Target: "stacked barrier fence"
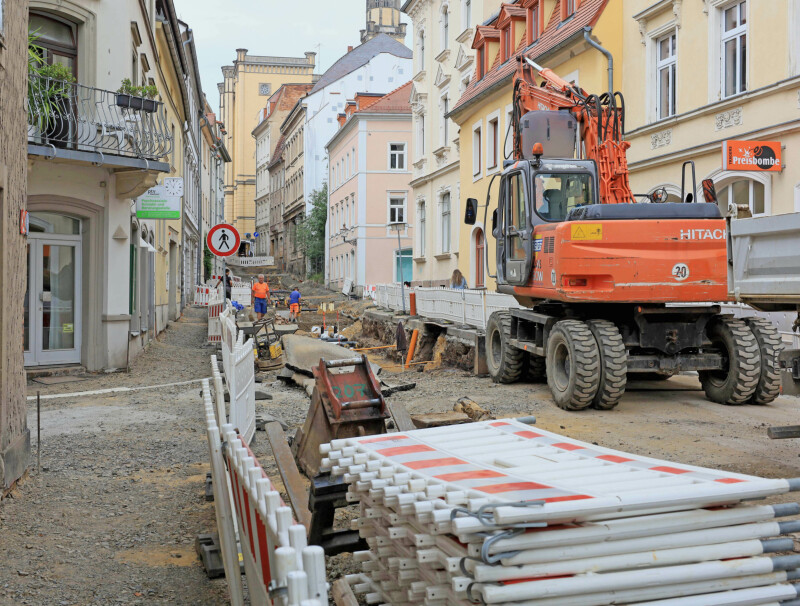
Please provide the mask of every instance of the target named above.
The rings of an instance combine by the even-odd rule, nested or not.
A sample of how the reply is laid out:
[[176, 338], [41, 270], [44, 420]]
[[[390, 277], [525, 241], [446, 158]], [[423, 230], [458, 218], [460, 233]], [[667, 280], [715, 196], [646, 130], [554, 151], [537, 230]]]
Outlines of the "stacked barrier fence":
[[245, 257], [233, 256], [226, 258], [226, 263], [227, 265], [243, 267], [253, 267], [270, 266], [274, 265], [274, 256], [263, 256]]
[[252, 296], [252, 288], [250, 282], [240, 282], [234, 282], [231, 291], [231, 300], [236, 302], [243, 306], [248, 307], [252, 305], [251, 294]]
[[800, 555], [778, 555], [796, 550], [790, 534], [800, 531], [800, 522], [779, 520], [800, 513], [798, 503], [764, 505], [745, 502], [800, 490], [800, 479], [770, 479], [684, 465], [607, 449], [535, 428], [518, 420], [508, 419], [374, 436], [340, 439], [323, 446], [323, 469], [349, 483], [348, 500], [361, 504], [356, 525], [371, 549], [353, 555], [364, 571], [354, 588], [369, 604], [416, 605], [504, 604], [540, 606], [631, 604], [670, 606], [707, 606], [797, 603]]
[[[305, 527], [294, 522], [290, 508], [283, 503], [279, 494], [248, 446], [244, 437], [236, 432], [232, 424], [217, 425], [220, 415], [224, 413], [224, 405], [220, 407], [222, 382], [217, 370], [214, 377], [217, 399], [216, 406], [211, 396], [207, 379], [203, 383], [203, 390], [218, 530], [223, 561], [233, 606], [244, 604], [239, 563], [240, 552], [246, 577], [250, 604], [258, 606], [325, 606], [328, 602], [324, 549], [318, 546], [308, 546]], [[216, 360], [212, 357], [212, 367], [216, 367]]]
[[223, 367], [230, 397], [230, 421], [246, 439], [248, 445], [255, 433], [255, 386], [254, 347], [252, 339], [244, 340], [244, 333], [238, 332], [231, 308], [227, 307], [220, 315], [221, 329], [221, 345], [223, 361]]

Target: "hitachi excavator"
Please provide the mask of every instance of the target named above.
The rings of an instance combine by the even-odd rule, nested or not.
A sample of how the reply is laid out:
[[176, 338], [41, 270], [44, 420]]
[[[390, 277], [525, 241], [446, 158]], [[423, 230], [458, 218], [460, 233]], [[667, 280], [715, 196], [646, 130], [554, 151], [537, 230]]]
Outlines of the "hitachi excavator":
[[[780, 393], [779, 355], [783, 346], [775, 326], [761, 318], [736, 319], [720, 313], [720, 306], [708, 302], [729, 301], [727, 279], [726, 222], [715, 203], [712, 182], [704, 182], [706, 203], [694, 199], [696, 188], [693, 162], [683, 165], [682, 185], [681, 202], [667, 202], [664, 190], [647, 195], [634, 195], [629, 184], [624, 135], [624, 101], [620, 93], [590, 94], [522, 56], [514, 83], [513, 155], [499, 175], [499, 199], [491, 214], [491, 228], [495, 241], [497, 291], [513, 295], [522, 307], [493, 313], [488, 320], [485, 339], [487, 369], [495, 382], [508, 383], [524, 378], [547, 381], [557, 406], [569, 410], [614, 408], [624, 393], [628, 376], [635, 373], [657, 379], [685, 371], [697, 371], [707, 399], [724, 404], [768, 404]], [[467, 200], [465, 223], [476, 223], [478, 200]], [[483, 222], [491, 205], [492, 179], [489, 185]]]

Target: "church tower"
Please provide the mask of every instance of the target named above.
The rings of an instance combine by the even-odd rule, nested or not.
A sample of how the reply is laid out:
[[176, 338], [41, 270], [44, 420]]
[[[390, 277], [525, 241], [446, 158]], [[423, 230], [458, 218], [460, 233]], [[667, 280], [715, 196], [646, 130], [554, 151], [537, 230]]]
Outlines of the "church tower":
[[401, 0], [366, 0], [367, 15], [366, 24], [366, 29], [361, 30], [361, 44], [373, 38], [379, 34], [384, 33], [404, 44], [406, 33], [406, 24], [400, 22], [401, 10], [400, 12]]

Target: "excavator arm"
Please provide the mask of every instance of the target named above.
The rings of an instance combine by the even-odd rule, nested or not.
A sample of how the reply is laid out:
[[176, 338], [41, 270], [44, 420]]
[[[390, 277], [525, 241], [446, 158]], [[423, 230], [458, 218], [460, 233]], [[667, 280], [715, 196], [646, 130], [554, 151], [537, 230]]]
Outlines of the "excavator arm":
[[[517, 160], [526, 156], [522, 147], [521, 124], [522, 116], [532, 111], [569, 111], [576, 119], [579, 127], [578, 157], [593, 160], [597, 163], [599, 177], [600, 203], [630, 203], [634, 198], [630, 188], [626, 153], [631, 144], [623, 140], [624, 124], [624, 103], [620, 93], [604, 93], [600, 96], [591, 95], [563, 80], [551, 70], [540, 66], [531, 60], [523, 57], [520, 62], [515, 79], [513, 119], [514, 155]], [[541, 85], [536, 84], [535, 75], [542, 79]]]

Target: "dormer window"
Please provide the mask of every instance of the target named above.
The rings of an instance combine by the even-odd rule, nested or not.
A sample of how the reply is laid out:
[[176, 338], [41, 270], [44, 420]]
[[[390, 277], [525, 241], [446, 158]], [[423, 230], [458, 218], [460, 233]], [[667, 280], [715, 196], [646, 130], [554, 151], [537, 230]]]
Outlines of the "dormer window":
[[479, 81], [485, 76], [485, 46], [481, 46], [478, 50], [477, 65], [477, 75]]
[[538, 0], [537, 2], [528, 7], [526, 19], [527, 39], [528, 44], [532, 44], [533, 42], [537, 41], [541, 33], [542, 26], [540, 20], [543, 13]]
[[512, 32], [510, 24], [509, 26], [502, 30], [501, 37], [502, 35], [502, 53], [501, 62], [506, 62], [512, 53]]
[[562, 0], [561, 7], [561, 20], [563, 21], [572, 16], [575, 11], [578, 0]]

